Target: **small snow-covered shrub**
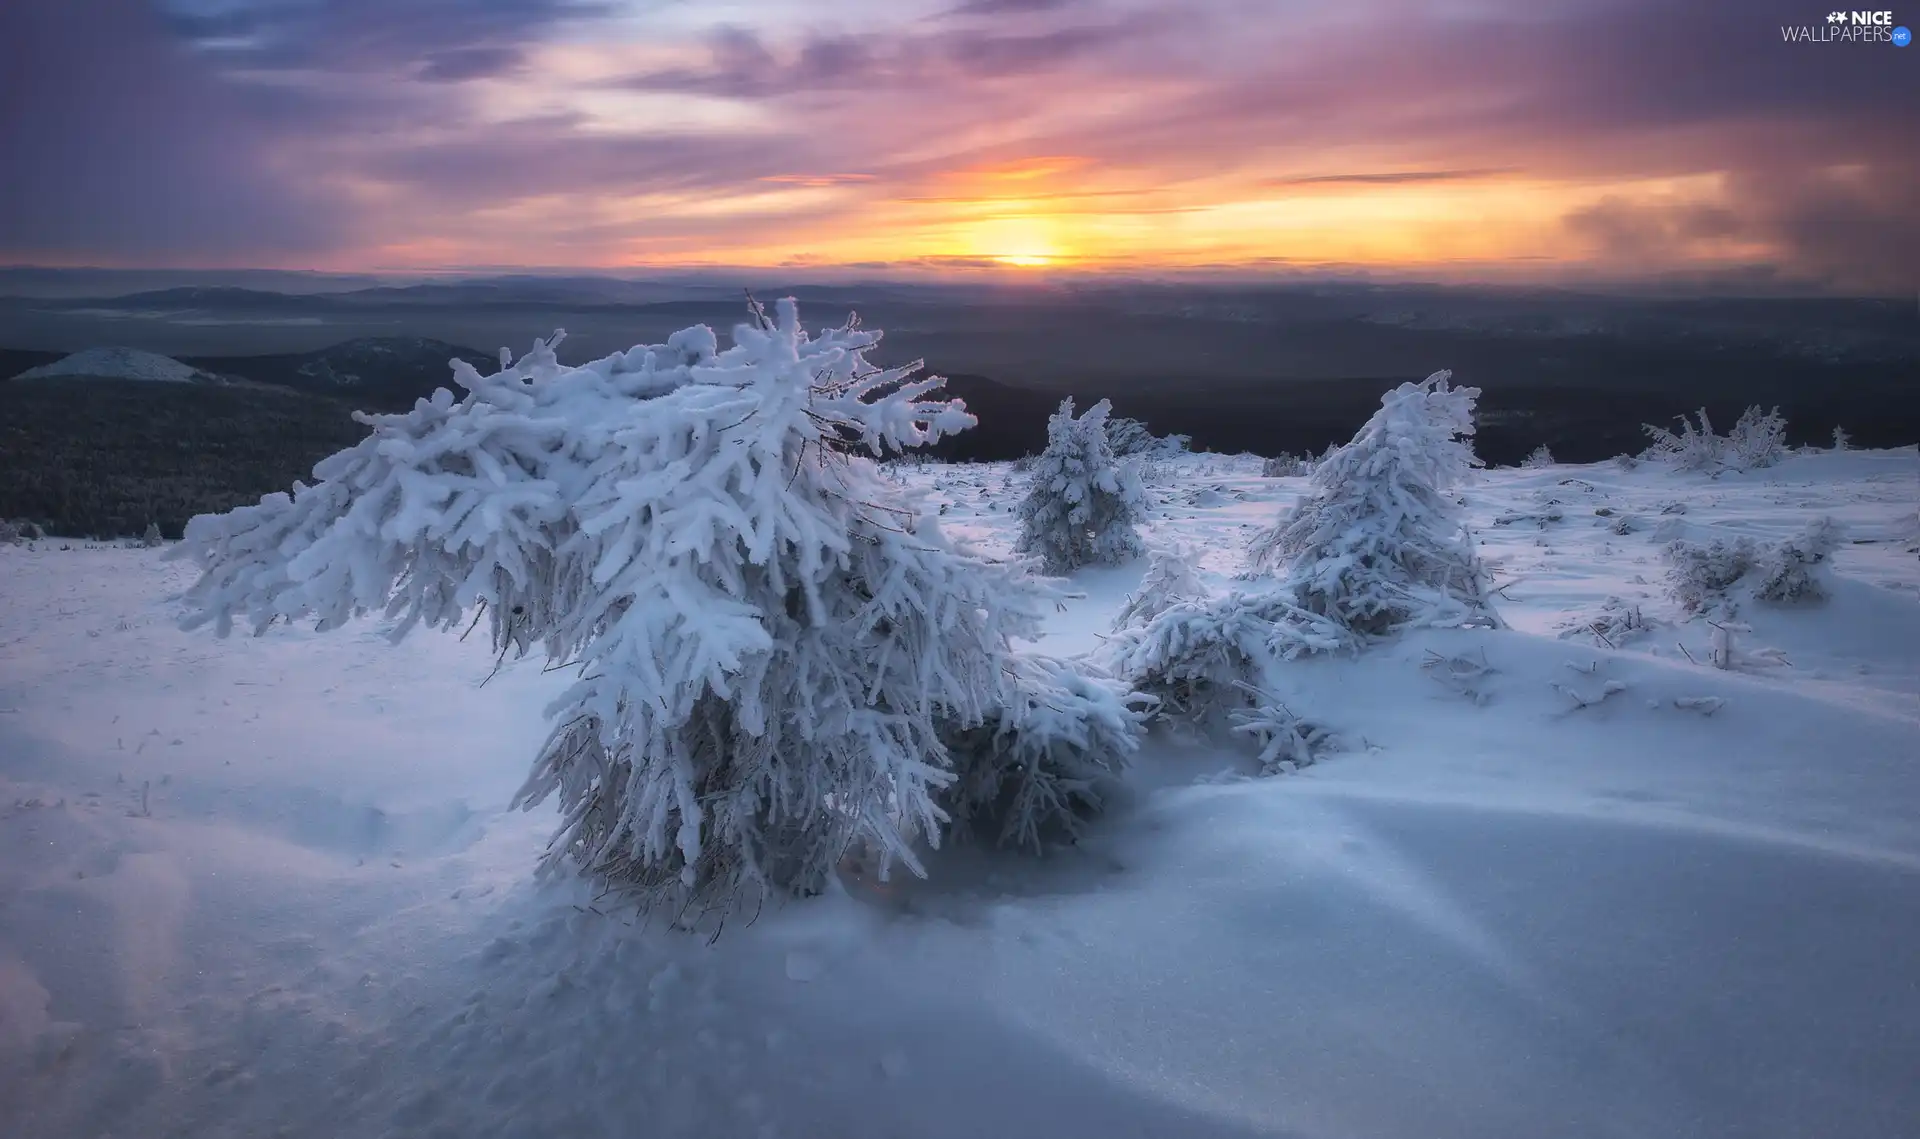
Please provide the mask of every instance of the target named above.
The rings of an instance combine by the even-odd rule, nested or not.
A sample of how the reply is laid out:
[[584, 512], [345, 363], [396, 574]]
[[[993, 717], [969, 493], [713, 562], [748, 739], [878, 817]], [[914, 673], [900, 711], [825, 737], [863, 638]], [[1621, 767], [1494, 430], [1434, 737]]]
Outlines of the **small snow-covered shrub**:
[[[1670, 593], [1683, 611], [1725, 617], [1735, 612], [1742, 596], [1778, 605], [1821, 601], [1828, 595], [1820, 567], [1828, 563], [1841, 535], [1832, 517], [1814, 519], [1803, 531], [1776, 543], [1762, 545], [1750, 538], [1716, 539], [1703, 543], [1676, 541], [1666, 548], [1670, 566], [1668, 580]], [[1745, 587], [1736, 596], [1735, 586]]]
[[1298, 477], [1310, 474], [1312, 465], [1309, 459], [1286, 453], [1279, 456], [1263, 459], [1261, 476], [1267, 478]]
[[1590, 636], [1610, 648], [1617, 648], [1647, 631], [1651, 627], [1639, 605], [1632, 604], [1617, 596], [1608, 596], [1596, 612], [1583, 615], [1562, 624], [1559, 636], [1564, 639], [1579, 636]]
[[1049, 421], [1049, 445], [1034, 467], [1027, 493], [1018, 509], [1022, 525], [1015, 544], [1016, 552], [1037, 556], [1044, 572], [1061, 575], [1086, 565], [1115, 565], [1144, 551], [1135, 527], [1145, 517], [1145, 492], [1133, 464], [1116, 462], [1105, 433], [1110, 402], [1101, 400], [1076, 419], [1070, 397]]
[[1709, 471], [1717, 469], [1721, 463], [1724, 440], [1715, 434], [1706, 411], [1703, 407], [1697, 411], [1699, 422], [1697, 427], [1684, 415], [1678, 417], [1679, 431], [1673, 431], [1650, 424], [1642, 425], [1652, 442], [1640, 457], [1645, 460], [1666, 462], [1680, 470]]
[[1851, 437], [1842, 426], [1837, 426], [1833, 429], [1832, 438], [1832, 450], [1836, 452], [1844, 452], [1851, 449]]
[[722, 908], [781, 892], [815, 892], [852, 849], [920, 871], [915, 846], [938, 841], [952, 810], [982, 814], [981, 795], [1022, 771], [1045, 785], [1018, 801], [1017, 835], [1089, 802], [1075, 790], [1087, 773], [1122, 761], [1136, 717], [1118, 687], [1025, 657], [1012, 642], [1037, 636], [1059, 593], [1018, 566], [993, 563], [951, 543], [918, 501], [869, 457], [925, 445], [974, 423], [962, 404], [933, 397], [943, 381], [865, 361], [880, 334], [848, 324], [809, 336], [788, 299], [770, 320], [758, 305], [724, 352], [704, 325], [576, 368], [559, 365], [550, 340], [489, 376], [455, 360], [460, 399], [444, 388], [402, 415], [359, 415], [371, 437], [315, 465], [316, 481], [224, 514], [196, 516], [170, 556], [191, 558], [201, 570], [185, 624], [219, 631], [312, 618], [322, 632], [375, 612], [396, 620], [395, 639], [421, 624], [455, 630], [487, 616], [497, 652], [578, 666], [579, 677], [548, 709], [555, 724], [515, 802], [527, 808], [557, 796], [563, 818], [544, 865], [569, 864], [654, 904]]
[[1111, 626], [1116, 630], [1145, 624], [1177, 604], [1201, 600], [1210, 595], [1206, 585], [1200, 580], [1194, 567], [1192, 551], [1183, 545], [1151, 551], [1149, 565], [1140, 585], [1126, 600]]
[[1785, 434], [1786, 422], [1777, 409], [1767, 412], [1755, 404], [1745, 410], [1727, 436], [1717, 436], [1704, 408], [1697, 410], [1698, 426], [1683, 415], [1678, 420], [1678, 432], [1648, 424], [1643, 427], [1653, 441], [1640, 458], [1665, 462], [1681, 470], [1717, 473], [1726, 469], [1742, 471], [1773, 466], [1786, 456]]
[[1730, 606], [1729, 590], [1758, 565], [1759, 548], [1751, 537], [1742, 536], [1732, 540], [1717, 538], [1704, 542], [1674, 540], [1664, 551], [1669, 564], [1667, 579], [1670, 595], [1683, 611], [1690, 614], [1723, 610]]
[[1524, 469], [1540, 469], [1555, 466], [1555, 460], [1549, 448], [1543, 444], [1530, 453], [1519, 465]]
[[1729, 433], [1724, 451], [1725, 460], [1738, 470], [1760, 469], [1775, 465], [1788, 454], [1785, 441], [1786, 421], [1777, 408], [1765, 413], [1757, 404], [1745, 410]]
[[143, 534], [141, 540], [141, 545], [149, 548], [158, 547], [164, 544], [164, 538], [157, 524], [151, 521]]
[[1633, 471], [1639, 467], [1641, 459], [1631, 454], [1623, 453], [1616, 456], [1613, 461], [1616, 467], [1623, 471]]
[[1263, 775], [1288, 774], [1314, 764], [1326, 753], [1340, 748], [1340, 739], [1324, 726], [1297, 716], [1283, 703], [1257, 690], [1252, 691], [1257, 700], [1246, 708], [1232, 711], [1228, 716], [1235, 732], [1253, 736], [1262, 749], [1259, 755]]
[[1828, 562], [1839, 541], [1839, 529], [1833, 518], [1824, 516], [1812, 521], [1804, 531], [1765, 549], [1755, 565], [1754, 595], [1758, 600], [1781, 604], [1823, 601], [1829, 593], [1821, 579], [1819, 567]]

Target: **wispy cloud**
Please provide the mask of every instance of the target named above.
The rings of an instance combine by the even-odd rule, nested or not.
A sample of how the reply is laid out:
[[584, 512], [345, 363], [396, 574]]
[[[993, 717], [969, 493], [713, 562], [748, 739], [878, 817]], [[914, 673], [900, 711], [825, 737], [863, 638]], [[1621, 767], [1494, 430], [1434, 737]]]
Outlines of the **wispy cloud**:
[[1260, 184], [1274, 187], [1328, 185], [1400, 185], [1477, 180], [1516, 172], [1519, 167], [1483, 167], [1445, 170], [1367, 172], [1337, 173], [1264, 179]]
[[1093, 267], [1391, 265], [1456, 273], [1487, 264], [1644, 274], [1754, 266], [1834, 287], [1905, 291], [1920, 285], [1920, 161], [1907, 138], [1915, 74], [1900, 49], [1783, 44], [1777, 25], [1805, 21], [1800, 0], [1548, 0], [1514, 10], [1383, 0], [1328, 6], [1265, 0], [846, 0], [832, 8], [741, 0], [710, 19], [698, 5], [605, 0], [20, 0], [0, 5], [0, 40], [23, 48], [0, 74], [0, 259], [129, 262], [212, 257], [278, 264], [650, 264], [702, 260], [968, 267], [1019, 250]]

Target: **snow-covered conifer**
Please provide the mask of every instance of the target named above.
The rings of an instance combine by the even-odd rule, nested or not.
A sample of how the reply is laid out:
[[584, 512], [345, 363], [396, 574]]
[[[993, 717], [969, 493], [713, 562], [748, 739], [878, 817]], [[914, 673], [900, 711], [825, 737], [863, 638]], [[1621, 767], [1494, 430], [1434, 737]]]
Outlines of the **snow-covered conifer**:
[[1254, 570], [1289, 581], [1300, 606], [1366, 636], [1409, 624], [1456, 623], [1475, 613], [1490, 614], [1483, 572], [1454, 500], [1445, 493], [1481, 463], [1472, 451], [1473, 411], [1479, 389], [1450, 387], [1450, 373], [1440, 371], [1420, 384], [1405, 383], [1383, 396], [1382, 406], [1349, 443], [1315, 466], [1308, 495], [1271, 529], [1257, 536], [1250, 551]]
[[150, 522], [143, 534], [141, 541], [143, 546], [150, 547], [157, 547], [163, 545], [165, 540], [156, 522]]
[[1108, 442], [1113, 454], [1118, 458], [1141, 457], [1169, 458], [1187, 452], [1191, 440], [1189, 436], [1176, 434], [1156, 437], [1145, 423], [1136, 419], [1115, 416], [1108, 419], [1107, 426]]
[[1103, 399], [1076, 419], [1071, 398], [1067, 398], [1049, 421], [1049, 445], [1035, 464], [1027, 493], [1018, 510], [1022, 526], [1014, 549], [1037, 557], [1045, 573], [1063, 574], [1085, 565], [1115, 564], [1139, 555], [1144, 549], [1134, 526], [1145, 519], [1145, 492], [1134, 466], [1117, 462], [1107, 439], [1106, 422], [1112, 406]]
[[1151, 551], [1149, 565], [1140, 585], [1126, 600], [1112, 624], [1115, 630], [1146, 624], [1175, 605], [1205, 599], [1210, 593], [1195, 571], [1192, 551], [1183, 544]]
[[227, 513], [195, 517], [177, 551], [204, 571], [187, 595], [190, 627], [312, 619], [324, 631], [371, 612], [396, 620], [396, 639], [420, 624], [454, 630], [485, 614], [501, 655], [534, 652], [580, 668], [580, 678], [549, 708], [555, 725], [516, 801], [529, 807], [557, 794], [563, 818], [546, 865], [568, 862], [657, 903], [721, 905], [773, 891], [816, 890], [851, 847], [917, 870], [916, 839], [935, 842], [953, 810], [970, 816], [1015, 774], [1038, 789], [1017, 800], [1016, 838], [1034, 832], [1053, 812], [1086, 806], [1089, 774], [1122, 761], [1140, 715], [1117, 685], [1023, 658], [1010, 642], [1035, 636], [1056, 595], [1048, 584], [954, 546], [917, 502], [864, 455], [925, 445], [974, 422], [960, 403], [932, 398], [942, 381], [865, 362], [880, 333], [847, 326], [808, 336], [790, 299], [738, 329], [726, 351], [704, 326], [576, 368], [559, 365], [550, 340], [489, 376], [455, 360], [461, 399], [443, 389], [405, 414], [360, 416], [372, 436], [316, 465], [316, 482]]
[[1549, 448], [1543, 444], [1530, 453], [1520, 464], [1523, 469], [1541, 469], [1555, 466], [1555, 460]]
[[1500, 624], [1489, 600], [1485, 576], [1453, 500], [1443, 493], [1479, 464], [1468, 443], [1477, 389], [1449, 387], [1450, 372], [1438, 372], [1421, 384], [1404, 384], [1383, 396], [1382, 406], [1350, 443], [1315, 464], [1308, 496], [1253, 544], [1258, 585], [1221, 597], [1172, 605], [1145, 626], [1116, 637], [1110, 649], [1118, 671], [1178, 710], [1196, 711], [1244, 689], [1266, 662], [1352, 647], [1404, 627]]
[[1851, 437], [1842, 426], [1837, 426], [1833, 429], [1832, 438], [1832, 450], [1836, 452], [1843, 452], [1851, 449]]

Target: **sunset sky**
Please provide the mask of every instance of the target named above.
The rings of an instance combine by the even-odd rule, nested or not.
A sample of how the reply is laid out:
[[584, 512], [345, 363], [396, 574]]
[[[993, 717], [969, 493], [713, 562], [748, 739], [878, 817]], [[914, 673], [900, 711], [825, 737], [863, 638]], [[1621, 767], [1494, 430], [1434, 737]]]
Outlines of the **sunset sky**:
[[1676, 275], [1911, 296], [1920, 283], [1920, 46], [1783, 43], [1781, 25], [1820, 25], [1827, 10], [1798, 0], [1340, 0], [599, 0], [3, 0], [0, 20], [0, 263], [381, 271], [577, 268], [638, 274], [661, 267], [735, 265], [965, 273], [1358, 271], [1456, 281], [1633, 281]]

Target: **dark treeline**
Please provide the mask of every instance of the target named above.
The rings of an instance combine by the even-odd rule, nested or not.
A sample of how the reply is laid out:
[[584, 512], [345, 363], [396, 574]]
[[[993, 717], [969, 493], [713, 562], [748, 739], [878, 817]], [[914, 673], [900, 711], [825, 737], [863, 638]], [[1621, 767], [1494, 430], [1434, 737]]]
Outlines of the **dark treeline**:
[[[372, 387], [298, 390], [262, 383], [195, 385], [97, 379], [0, 382], [0, 519], [25, 519], [58, 536], [107, 538], [140, 535], [151, 522], [172, 539], [196, 513], [226, 510], [310, 477], [315, 461], [364, 437], [366, 429], [348, 416], [355, 404], [371, 410], [401, 410], [439, 384], [412, 361], [395, 360]], [[1621, 385], [1607, 390], [1581, 386], [1492, 387], [1482, 396], [1477, 451], [1492, 465], [1512, 465], [1543, 443], [1563, 462], [1587, 462], [1645, 448], [1642, 423], [1662, 423], [1703, 404], [1723, 431], [1749, 403], [1782, 407], [1792, 442], [1825, 444], [1838, 424], [1862, 447], [1906, 445], [1920, 438], [1920, 405], [1910, 379], [1890, 371], [1843, 385], [1742, 382]], [[1316, 453], [1351, 436], [1398, 378], [1319, 381], [1210, 382], [1074, 391], [1082, 406], [1111, 394], [1118, 413], [1143, 419], [1156, 434], [1190, 434], [1196, 449], [1264, 454]], [[1037, 452], [1045, 446], [1047, 418], [1065, 392], [1012, 387], [978, 375], [958, 374], [947, 385], [980, 418], [979, 426], [938, 443], [930, 454], [946, 461], [999, 461]]]
[[169, 538], [176, 538], [193, 514], [226, 510], [310, 477], [314, 461], [361, 439], [366, 433], [343, 402], [275, 389], [107, 379], [0, 382], [0, 518], [33, 521], [53, 536], [110, 538], [141, 535], [152, 522]]

